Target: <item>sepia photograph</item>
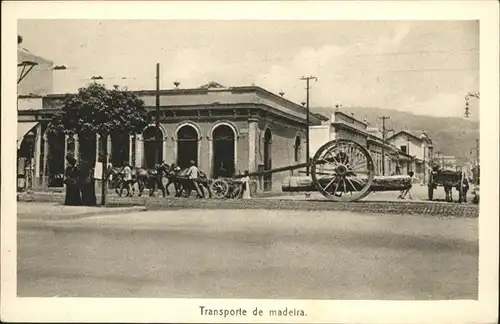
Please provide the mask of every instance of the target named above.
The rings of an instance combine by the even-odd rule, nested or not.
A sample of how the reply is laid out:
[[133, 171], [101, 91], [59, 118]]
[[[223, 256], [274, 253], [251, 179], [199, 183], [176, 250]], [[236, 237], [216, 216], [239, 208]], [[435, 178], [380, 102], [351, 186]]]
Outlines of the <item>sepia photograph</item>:
[[[8, 230], [9, 249], [2, 247], [2, 290], [9, 262], [9, 298], [23, 302], [39, 300], [54, 305], [60, 300], [80, 309], [79, 300], [127, 303], [126, 309], [143, 302], [170, 304], [170, 315], [155, 317], [129, 317], [130, 321], [263, 322], [333, 322], [359, 318], [321, 314], [329, 301], [376, 302], [430, 302], [439, 309], [438, 302], [475, 302], [482, 301], [480, 283], [491, 284], [487, 297], [498, 296], [498, 273], [480, 281], [484, 244], [498, 246], [498, 218], [498, 208], [492, 198], [499, 187], [490, 188], [498, 160], [498, 123], [483, 116], [498, 117], [498, 93], [492, 97], [482, 82], [485, 53], [483, 35], [486, 31], [480, 18], [438, 18], [336, 19], [249, 17], [192, 17], [192, 12], [174, 19], [128, 16], [75, 17], [74, 9], [70, 16], [15, 18], [8, 43], [17, 36], [17, 84], [14, 92], [13, 75], [8, 79], [18, 112], [7, 120], [2, 117], [2, 137], [13, 144], [2, 148], [2, 167], [9, 162], [9, 178], [2, 177], [2, 188], [11, 187], [12, 225]], [[486, 268], [498, 269], [498, 260], [485, 258]], [[9, 316], [22, 311], [19, 305], [10, 304]], [[421, 314], [439, 322], [450, 318]], [[371, 303], [366, 312], [382, 312]], [[104, 303], [93, 314], [105, 314]], [[375, 322], [392, 322], [386, 318], [370, 318]], [[493, 53], [498, 57], [498, 31]], [[2, 194], [2, 224], [6, 218]], [[485, 181], [480, 199], [480, 177]], [[2, 246], [7, 241], [2, 225]], [[15, 159], [12, 133], [16, 135]], [[70, 308], [60, 307], [70, 317]]]

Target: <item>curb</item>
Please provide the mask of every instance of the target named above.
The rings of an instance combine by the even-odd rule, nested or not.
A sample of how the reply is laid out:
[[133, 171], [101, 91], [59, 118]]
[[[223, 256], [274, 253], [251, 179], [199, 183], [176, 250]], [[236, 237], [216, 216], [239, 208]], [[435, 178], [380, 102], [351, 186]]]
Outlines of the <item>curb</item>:
[[[419, 215], [447, 216], [475, 218], [479, 217], [479, 206], [474, 204], [465, 204], [438, 202], [414, 201], [373, 201], [343, 202], [334, 202], [327, 200], [301, 200], [279, 199], [266, 199], [256, 198], [248, 200], [205, 199], [201, 200], [181, 198], [145, 197], [133, 197], [129, 198], [109, 196], [107, 207], [145, 207], [149, 210], [184, 209], [250, 209], [291, 210], [330, 211], [347, 211], [361, 213], [384, 214]], [[21, 197], [20, 201], [31, 202], [63, 202], [65, 196], [56, 194], [35, 194], [30, 196]]]
[[146, 202], [146, 206], [148, 210], [180, 209], [184, 208], [199, 209], [229, 209], [280, 210], [294, 210], [323, 211], [328, 212], [341, 211], [357, 213], [382, 214], [419, 215], [444, 216], [475, 218], [479, 217], [479, 208], [475, 205], [467, 205], [436, 203], [429, 203], [421, 202], [417, 203], [385, 202], [341, 202], [321, 201], [322, 203], [318, 203], [318, 201], [304, 201], [274, 200], [270, 201], [262, 200], [237, 201], [227, 200], [208, 200], [204, 201], [194, 200], [189, 201], [189, 204], [184, 201], [174, 200], [156, 200], [152, 199]]

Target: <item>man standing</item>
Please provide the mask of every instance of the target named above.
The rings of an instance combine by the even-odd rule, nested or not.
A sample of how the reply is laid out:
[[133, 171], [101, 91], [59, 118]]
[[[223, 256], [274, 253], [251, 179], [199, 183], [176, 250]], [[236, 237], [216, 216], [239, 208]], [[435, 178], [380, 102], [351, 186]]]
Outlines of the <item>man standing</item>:
[[200, 189], [198, 182], [199, 174], [199, 170], [195, 164], [195, 163], [192, 159], [190, 162], [190, 166], [187, 172], [187, 175], [191, 181], [191, 182], [197, 193], [197, 198], [203, 198], [203, 195]]
[[[398, 199], [405, 199], [406, 195], [408, 195], [409, 199], [412, 200], [413, 200], [413, 198], [411, 192], [411, 185], [410, 188], [406, 189], [407, 190], [402, 190], [399, 196], [398, 195]], [[408, 175], [411, 179], [411, 183], [413, 183], [414, 172], [409, 170]]]
[[131, 195], [132, 172], [132, 170], [128, 162], [126, 161], [125, 160], [123, 169], [122, 171], [124, 176], [123, 177], [123, 185], [121, 186], [120, 195], [121, 196], [123, 192], [123, 187], [125, 186], [127, 190], [127, 196], [130, 197]]

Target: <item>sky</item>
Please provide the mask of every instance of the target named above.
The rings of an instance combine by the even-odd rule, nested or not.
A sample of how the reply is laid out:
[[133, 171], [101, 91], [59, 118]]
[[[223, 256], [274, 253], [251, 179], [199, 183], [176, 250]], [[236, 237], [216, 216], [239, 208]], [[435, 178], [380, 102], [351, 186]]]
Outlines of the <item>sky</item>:
[[[67, 67], [67, 71], [54, 71], [54, 93], [73, 92], [90, 82], [91, 76], [102, 76], [104, 84], [126, 86], [130, 89], [155, 89], [156, 63], [160, 63], [161, 89], [171, 89], [174, 81], [180, 82], [180, 88], [194, 88], [213, 80], [226, 86], [242, 86], [255, 84], [275, 93], [283, 91], [286, 98], [299, 103], [306, 99], [305, 81], [299, 80], [303, 76], [316, 76], [318, 81], [311, 81], [310, 106], [360, 106], [392, 109], [426, 115], [462, 117], [464, 112], [464, 98], [467, 92], [479, 92], [479, 25], [477, 21], [262, 21], [131, 20], [19, 20], [17, 33], [23, 36], [23, 46], [31, 52]], [[471, 110], [478, 108], [478, 100], [471, 99]]]

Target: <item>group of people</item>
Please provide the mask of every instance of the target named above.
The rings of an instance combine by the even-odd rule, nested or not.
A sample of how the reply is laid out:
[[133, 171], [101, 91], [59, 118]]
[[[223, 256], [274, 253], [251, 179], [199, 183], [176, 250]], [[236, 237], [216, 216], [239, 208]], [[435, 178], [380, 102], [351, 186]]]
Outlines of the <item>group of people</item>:
[[64, 182], [66, 186], [65, 205], [72, 206], [95, 206], [96, 204], [95, 188], [93, 176], [93, 169], [77, 166], [77, 162], [73, 155], [69, 154], [65, 157], [68, 164], [65, 170], [65, 177]]

